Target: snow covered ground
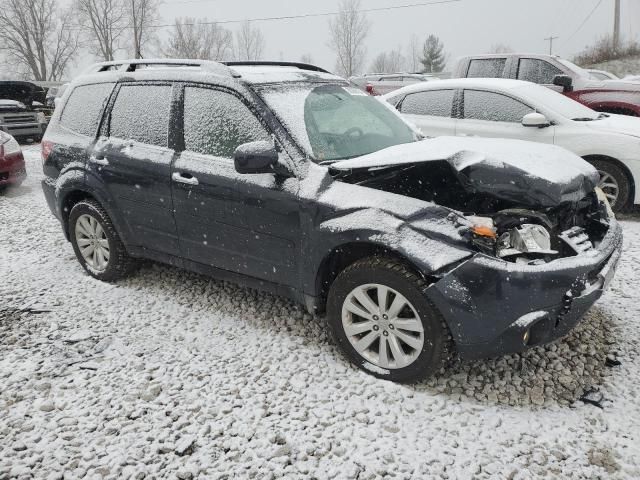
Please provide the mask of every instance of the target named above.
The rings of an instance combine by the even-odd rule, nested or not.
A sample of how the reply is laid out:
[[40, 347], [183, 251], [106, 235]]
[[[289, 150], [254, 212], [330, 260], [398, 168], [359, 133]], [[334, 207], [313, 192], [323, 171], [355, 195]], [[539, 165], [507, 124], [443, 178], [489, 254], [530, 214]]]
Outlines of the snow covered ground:
[[[46, 204], [39, 186], [41, 169], [37, 147], [27, 147], [29, 177], [24, 186], [0, 197], [0, 478], [428, 478], [640, 478], [640, 300], [640, 223], [633, 217], [624, 221], [626, 250], [611, 288], [574, 333], [557, 344], [504, 358], [460, 364], [436, 379], [416, 386], [403, 386], [377, 380], [349, 365], [328, 340], [322, 322], [288, 301], [165, 266], [148, 264], [134, 278], [115, 285], [103, 284], [85, 275]], [[577, 400], [590, 387], [602, 394], [601, 408]], [[621, 361], [620, 366], [605, 366], [606, 356]]]

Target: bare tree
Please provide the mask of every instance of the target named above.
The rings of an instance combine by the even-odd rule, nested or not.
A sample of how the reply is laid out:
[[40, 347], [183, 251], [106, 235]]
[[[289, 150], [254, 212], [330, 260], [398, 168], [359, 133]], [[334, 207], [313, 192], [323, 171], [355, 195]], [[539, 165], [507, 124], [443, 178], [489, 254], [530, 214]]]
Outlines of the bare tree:
[[505, 53], [513, 53], [514, 51], [511, 47], [505, 44], [501, 43], [497, 43], [492, 45], [488, 53], [504, 54]]
[[404, 70], [405, 63], [405, 59], [401, 52], [400, 48], [385, 52], [381, 52], [374, 60], [371, 66], [371, 71], [378, 73], [392, 73]]
[[188, 17], [176, 19], [173, 31], [169, 38], [164, 54], [169, 57], [178, 58], [188, 58], [210, 60], [223, 60], [228, 59], [232, 56], [233, 48], [233, 37], [232, 32], [213, 22], [208, 22], [206, 18], [199, 20]]
[[70, 26], [73, 17], [71, 12], [62, 11], [56, 0], [0, 0], [0, 50], [18, 70], [27, 72], [37, 81], [55, 81], [60, 79], [64, 74], [70, 62], [76, 54], [78, 49], [78, 42], [75, 34], [71, 31]]
[[360, 11], [360, 0], [341, 0], [340, 9], [336, 17], [329, 20], [330, 36], [329, 46], [336, 52], [336, 70], [343, 76], [348, 77], [353, 75], [359, 71], [364, 63], [366, 53], [365, 44], [365, 40], [368, 34], [370, 25], [365, 14]]
[[419, 39], [417, 35], [413, 34], [410, 39], [408, 51], [408, 57], [407, 64], [410, 71], [414, 73], [418, 72], [421, 67], [421, 61], [420, 63], [421, 53], [421, 47]]
[[91, 46], [94, 54], [106, 61], [115, 60], [115, 54], [120, 47], [119, 41], [126, 28], [128, 27], [127, 14], [127, 8], [123, 0], [76, 0], [77, 11], [83, 24], [88, 25], [87, 30], [87, 39]]
[[264, 48], [264, 38], [260, 29], [256, 27], [253, 27], [249, 21], [245, 21], [236, 33], [237, 59], [240, 60], [247, 60], [252, 61], [259, 60], [262, 56]]
[[312, 54], [306, 53], [301, 56], [300, 61], [303, 63], [309, 64], [313, 64], [313, 59], [311, 55]]
[[159, 18], [159, 8], [160, 0], [125, 0], [129, 19], [129, 26], [132, 31], [133, 41], [133, 49], [135, 58], [142, 58], [142, 51], [144, 46], [155, 37], [155, 33], [153, 26]]

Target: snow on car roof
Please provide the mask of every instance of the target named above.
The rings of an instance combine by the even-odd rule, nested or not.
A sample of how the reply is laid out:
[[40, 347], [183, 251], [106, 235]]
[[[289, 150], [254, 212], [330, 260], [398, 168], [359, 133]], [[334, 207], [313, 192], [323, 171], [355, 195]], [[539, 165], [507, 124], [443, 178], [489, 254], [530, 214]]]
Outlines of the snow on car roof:
[[232, 66], [231, 68], [240, 75], [242, 80], [250, 84], [309, 81], [337, 81], [344, 82], [345, 80], [338, 76], [330, 73], [306, 70], [292, 66], [273, 66]]
[[519, 80], [492, 78], [460, 78], [458, 79], [451, 79], [439, 80], [431, 82], [423, 82], [407, 86], [389, 93], [380, 97], [386, 99], [396, 97], [405, 94], [418, 92], [426, 90], [435, 90], [459, 88], [480, 88], [504, 90], [510, 90], [525, 86], [533, 85], [529, 82]]

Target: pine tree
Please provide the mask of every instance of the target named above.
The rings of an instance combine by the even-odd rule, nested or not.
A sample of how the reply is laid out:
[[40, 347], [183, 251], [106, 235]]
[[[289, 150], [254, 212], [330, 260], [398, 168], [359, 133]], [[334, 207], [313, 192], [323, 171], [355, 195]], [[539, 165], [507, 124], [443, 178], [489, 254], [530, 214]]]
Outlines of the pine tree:
[[446, 56], [443, 51], [444, 49], [444, 45], [436, 35], [429, 35], [423, 46], [423, 52], [420, 61], [423, 65], [423, 71], [426, 73], [434, 73], [441, 72], [444, 68], [446, 61]]

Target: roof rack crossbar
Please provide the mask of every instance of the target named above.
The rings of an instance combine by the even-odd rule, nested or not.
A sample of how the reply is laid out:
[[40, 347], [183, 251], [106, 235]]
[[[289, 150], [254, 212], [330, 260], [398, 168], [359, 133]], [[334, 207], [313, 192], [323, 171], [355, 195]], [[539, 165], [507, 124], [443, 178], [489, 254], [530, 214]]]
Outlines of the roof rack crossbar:
[[315, 65], [305, 63], [297, 62], [275, 61], [226, 61], [221, 63], [229, 67], [240, 66], [271, 66], [294, 67], [303, 70], [319, 72], [326, 73], [332, 73], [324, 69]]
[[231, 76], [231, 72], [229, 68], [221, 63], [207, 60], [189, 59], [131, 59], [127, 60], [119, 60], [96, 63], [87, 69], [87, 73], [95, 73], [111, 71], [132, 72], [138, 70], [140, 66], [193, 67], [197, 67], [203, 70], [227, 76]]

